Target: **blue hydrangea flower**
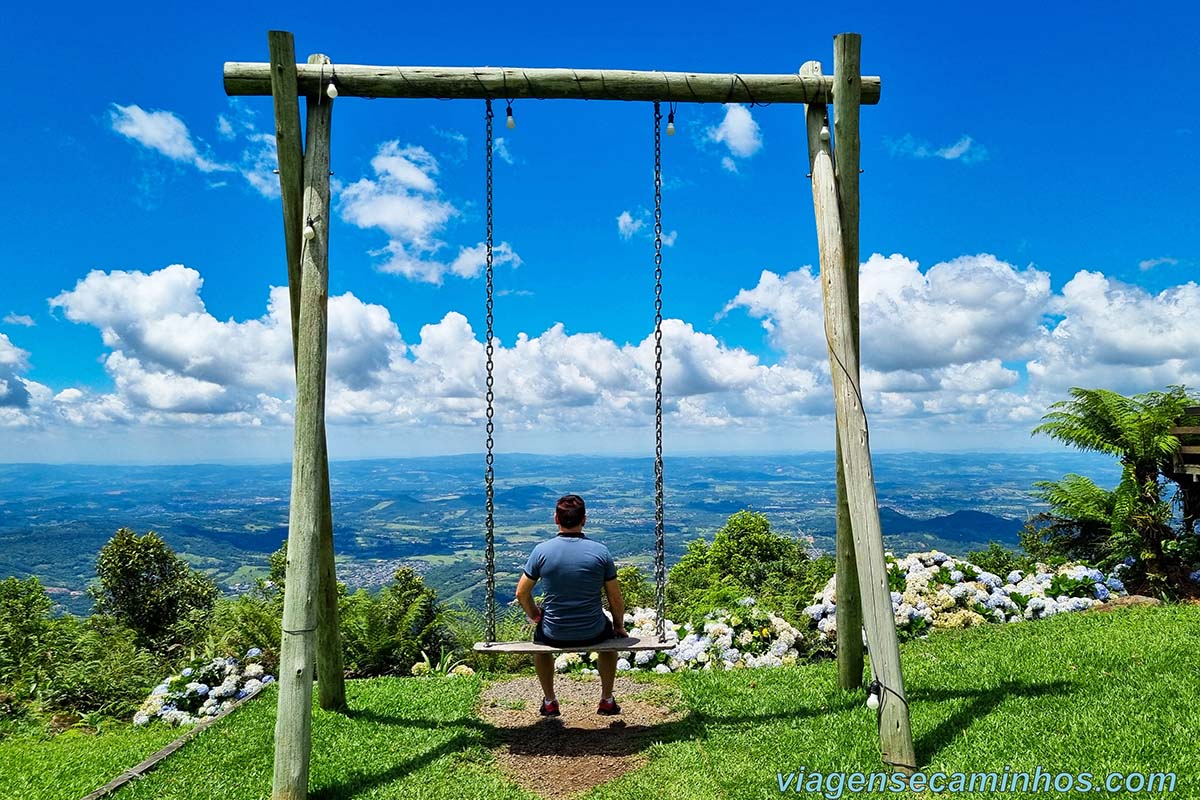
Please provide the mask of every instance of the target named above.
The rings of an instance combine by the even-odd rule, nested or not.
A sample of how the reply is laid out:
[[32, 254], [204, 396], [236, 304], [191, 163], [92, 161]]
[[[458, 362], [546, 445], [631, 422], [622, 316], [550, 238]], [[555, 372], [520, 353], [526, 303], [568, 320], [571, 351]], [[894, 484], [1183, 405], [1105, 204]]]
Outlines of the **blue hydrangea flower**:
[[262, 649], [255, 647], [248, 649], [245, 658], [247, 659], [254, 658], [258, 657], [262, 655]]
[[1126, 592], [1126, 588], [1122, 581], [1113, 575], [1105, 581], [1105, 585], [1111, 590], [1115, 592], [1122, 593]]
[[189, 667], [182, 670], [181, 675], [184, 677], [190, 677], [193, 673], [193, 669]]
[[1094, 584], [1094, 594], [1096, 598], [1101, 601], [1107, 601], [1110, 597], [1110, 592], [1107, 586], [1104, 583], [1098, 582]]
[[268, 674], [263, 677], [261, 681], [264, 685], [267, 684], [272, 683], [276, 680], [274, 676]]

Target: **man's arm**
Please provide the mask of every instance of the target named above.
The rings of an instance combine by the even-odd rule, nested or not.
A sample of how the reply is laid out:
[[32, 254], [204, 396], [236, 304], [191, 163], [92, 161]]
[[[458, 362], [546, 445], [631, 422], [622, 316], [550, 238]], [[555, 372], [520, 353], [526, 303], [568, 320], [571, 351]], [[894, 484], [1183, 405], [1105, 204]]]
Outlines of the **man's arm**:
[[605, 582], [604, 586], [613, 620], [614, 635], [622, 637], [627, 636], [624, 620], [625, 605], [618, 580], [614, 578]]
[[536, 581], [532, 579], [526, 574], [522, 573], [519, 580], [516, 592], [516, 599], [524, 610], [531, 622], [537, 623], [541, 617], [542, 611], [534, 602], [532, 594]]

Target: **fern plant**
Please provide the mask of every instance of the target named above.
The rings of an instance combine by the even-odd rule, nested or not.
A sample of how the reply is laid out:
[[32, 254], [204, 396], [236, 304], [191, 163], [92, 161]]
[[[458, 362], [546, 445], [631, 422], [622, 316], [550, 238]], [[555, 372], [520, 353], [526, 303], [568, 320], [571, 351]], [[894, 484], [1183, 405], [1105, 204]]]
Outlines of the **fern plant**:
[[[1060, 480], [1035, 483], [1038, 495], [1050, 505], [1049, 525], [1037, 533], [1041, 540], [1068, 557], [1084, 559], [1105, 567], [1122, 561], [1135, 566], [1129, 577], [1142, 588], [1169, 595], [1187, 571], [1187, 560], [1196, 548], [1190, 524], [1181, 531], [1172, 529], [1171, 502], [1162, 496], [1172, 473], [1168, 467], [1181, 442], [1170, 430], [1186, 421], [1188, 408], [1198, 401], [1181, 386], [1172, 386], [1165, 392], [1151, 392], [1128, 397], [1106, 389], [1072, 388], [1071, 399], [1055, 402], [1032, 433], [1045, 435], [1079, 449], [1112, 455], [1118, 459], [1123, 470], [1117, 487], [1107, 491], [1084, 476], [1069, 474]], [[1187, 493], [1183, 493], [1185, 521], [1196, 515], [1188, 509]]]

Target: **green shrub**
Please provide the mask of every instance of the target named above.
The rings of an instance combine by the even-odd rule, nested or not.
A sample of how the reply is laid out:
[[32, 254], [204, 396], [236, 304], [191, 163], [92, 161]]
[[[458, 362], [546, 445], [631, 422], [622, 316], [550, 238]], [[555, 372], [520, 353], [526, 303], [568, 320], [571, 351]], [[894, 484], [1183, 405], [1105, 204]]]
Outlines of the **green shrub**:
[[272, 599], [253, 592], [232, 599], [222, 598], [214, 606], [204, 646], [204, 656], [208, 658], [231, 655], [239, 658], [253, 646], [263, 650], [259, 661], [267, 671], [273, 674], [277, 671], [281, 641], [281, 607]]
[[627, 608], [642, 607], [654, 607], [656, 603], [656, 587], [646, 577], [640, 568], [635, 565], [628, 565], [618, 569], [617, 578], [625, 604]]
[[18, 697], [27, 697], [37, 686], [44, 664], [43, 651], [50, 624], [49, 615], [52, 603], [38, 579], [34, 576], [23, 580], [11, 577], [0, 581], [0, 687], [7, 687]]
[[420, 658], [422, 650], [438, 654], [453, 647], [454, 643], [445, 624], [445, 614], [437, 602], [436, 594], [412, 568], [402, 567], [394, 573], [393, 582], [374, 595], [363, 588], [347, 597], [341, 609], [341, 627], [346, 669], [355, 677], [389, 674], [405, 675]]
[[139, 646], [137, 633], [115, 618], [95, 614], [84, 620], [69, 616], [54, 621], [47, 640], [47, 677], [39, 687], [39, 694], [46, 707], [83, 714], [97, 712], [119, 717], [130, 717], [166, 668], [163, 662]]
[[711, 546], [702, 539], [690, 541], [682, 558], [670, 571], [666, 588], [668, 615], [677, 621], [694, 620], [715, 609], [729, 607], [745, 596], [754, 596], [763, 607], [776, 611], [794, 624], [800, 620], [803, 610], [833, 573], [833, 558], [810, 559], [800, 541], [773, 532], [766, 517], [760, 513], [745, 510], [733, 514], [715, 535]]
[[210, 579], [189, 567], [154, 531], [139, 537], [129, 528], [121, 528], [101, 549], [97, 563], [98, 583], [90, 588], [95, 604], [95, 612], [118, 618], [136, 633], [140, 644], [164, 654], [196, 644], [205, 627], [205, 619], [219, 595], [218, 589]]
[[[526, 654], [481, 653], [473, 650], [474, 643], [486, 640], [486, 621], [484, 612], [461, 603], [445, 609], [444, 620], [455, 652], [461, 653], [465, 663], [478, 671], [499, 672], [516, 672], [532, 666], [532, 658]], [[523, 610], [514, 606], [501, 606], [497, 608], [496, 625], [496, 641], [516, 641], [529, 640], [532, 634], [530, 625]]]
[[971, 552], [966, 556], [966, 560], [986, 571], [994, 574], [1003, 578], [1016, 569], [1027, 573], [1034, 565], [1034, 559], [1008, 548], [995, 541], [990, 541], [987, 549]]

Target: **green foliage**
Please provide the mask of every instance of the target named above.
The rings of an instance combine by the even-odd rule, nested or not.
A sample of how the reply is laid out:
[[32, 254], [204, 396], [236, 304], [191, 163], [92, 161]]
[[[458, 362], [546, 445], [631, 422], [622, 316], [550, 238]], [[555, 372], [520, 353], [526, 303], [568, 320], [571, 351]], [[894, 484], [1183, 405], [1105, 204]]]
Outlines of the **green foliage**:
[[995, 541], [990, 541], [987, 549], [972, 552], [967, 555], [966, 560], [986, 571], [994, 574], [1003, 578], [1014, 570], [1027, 571], [1033, 566], [1033, 559], [1028, 555], [1024, 555], [1006, 547]]
[[656, 602], [655, 586], [648, 580], [640, 568], [635, 565], [628, 565], [618, 569], [617, 578], [625, 604], [627, 608], [642, 607], [653, 607]]
[[374, 595], [363, 588], [346, 598], [341, 609], [341, 629], [346, 669], [355, 677], [389, 674], [407, 674], [412, 665], [418, 661], [423, 650], [440, 652], [452, 649], [453, 641], [446, 626], [446, 615], [437, 603], [436, 594], [412, 568], [402, 567], [394, 573], [393, 582]]
[[207, 635], [202, 651], [204, 658], [232, 655], [238, 657], [254, 646], [264, 651], [259, 660], [267, 671], [274, 674], [277, 670], [281, 640], [281, 606], [273, 600], [256, 592], [235, 597], [219, 599], [213, 610]]
[[887, 574], [889, 591], [903, 593], [907, 587], [907, 576], [905, 570], [893, 560], [888, 566]]
[[754, 596], [762, 606], [776, 611], [794, 623], [800, 620], [802, 610], [833, 573], [833, 559], [810, 559], [800, 541], [773, 532], [766, 517], [760, 513], [745, 510], [733, 514], [715, 536], [710, 546], [702, 538], [689, 542], [683, 558], [670, 570], [666, 590], [668, 615], [677, 620], [696, 620], [713, 610], [730, 607], [743, 597]]
[[99, 712], [118, 717], [131, 716], [165, 667], [160, 660], [139, 646], [137, 633], [113, 617], [95, 614], [84, 620], [69, 616], [54, 621], [47, 639], [46, 677], [39, 687], [40, 699], [50, 708], [78, 713]]
[[44, 663], [43, 654], [50, 626], [49, 615], [52, 602], [35, 576], [24, 580], [10, 577], [0, 581], [0, 686], [12, 691], [19, 697], [27, 697], [36, 689]]
[[[464, 662], [477, 671], [500, 672], [515, 672], [532, 666], [532, 658], [526, 654], [482, 653], [473, 650], [473, 644], [486, 639], [486, 622], [484, 612], [467, 606], [459, 602], [445, 610], [445, 622], [455, 649], [464, 654]], [[497, 608], [496, 627], [496, 637], [498, 641], [516, 641], [530, 639], [532, 630], [523, 610], [515, 606], [502, 606]]]
[[139, 537], [129, 528], [121, 528], [100, 551], [97, 563], [98, 584], [90, 588], [97, 613], [110, 615], [122, 621], [136, 633], [142, 645], [161, 652], [165, 652], [195, 644], [206, 626], [207, 616], [219, 594], [216, 585], [177, 556], [154, 531]]
[[1184, 504], [1184, 527], [1180, 530], [1173, 529], [1170, 499], [1164, 499], [1164, 490], [1174, 477], [1169, 465], [1181, 442], [1169, 430], [1188, 421], [1186, 410], [1198, 400], [1182, 386], [1172, 386], [1165, 392], [1150, 392], [1129, 397], [1103, 389], [1072, 388], [1070, 400], [1055, 402], [1034, 431], [1081, 449], [1117, 456], [1123, 469], [1119, 484], [1112, 490], [1103, 489], [1086, 477], [1070, 474], [1060, 480], [1035, 483], [1038, 495], [1050, 505], [1050, 514], [1022, 538], [1043, 554], [1082, 560], [1106, 568], [1124, 560], [1134, 565], [1123, 577], [1132, 590], [1172, 595], [1187, 585], [1184, 579], [1200, 548], [1192, 527], [1197, 510], [1194, 487], [1179, 487], [1178, 495]]
[[1048, 597], [1058, 597], [1062, 596], [1073, 597], [1093, 597], [1093, 583], [1085, 578], [1073, 578], [1065, 574], [1057, 574], [1053, 578], [1046, 592]]

